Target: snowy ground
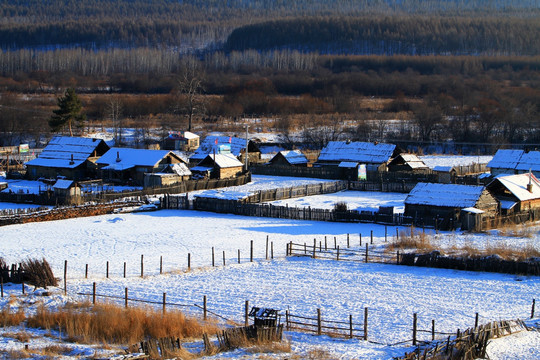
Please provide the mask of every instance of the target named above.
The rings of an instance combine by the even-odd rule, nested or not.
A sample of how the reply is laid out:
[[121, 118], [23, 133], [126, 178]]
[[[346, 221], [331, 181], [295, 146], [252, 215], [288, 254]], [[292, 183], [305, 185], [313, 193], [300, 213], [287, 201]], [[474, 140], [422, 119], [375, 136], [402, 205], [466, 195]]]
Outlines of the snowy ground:
[[428, 155], [424, 156], [418, 156], [428, 167], [432, 168], [436, 166], [449, 166], [470, 165], [474, 163], [481, 164], [486, 164], [492, 160], [493, 156], [474, 156], [470, 155], [466, 156], [462, 155]]
[[[244, 301], [249, 300], [251, 305], [273, 307], [312, 318], [319, 307], [325, 319], [346, 320], [351, 313], [355, 321], [362, 322], [364, 306], [369, 308], [369, 339], [384, 345], [354, 340], [341, 340], [296, 333], [287, 333], [291, 338], [293, 350], [303, 354], [319, 347], [343, 359], [388, 359], [410, 350], [410, 344], [386, 346], [411, 339], [412, 314], [417, 311], [420, 329], [429, 329], [433, 318], [438, 330], [452, 332], [472, 326], [477, 311], [482, 322], [503, 319], [526, 318], [530, 312], [531, 301], [540, 294], [540, 278], [436, 269], [425, 269], [388, 265], [341, 262], [303, 258], [284, 259], [285, 242], [307, 243], [336, 236], [340, 245], [345, 246], [347, 233], [351, 233], [351, 243], [354, 247], [360, 232], [366, 240], [373, 229], [375, 248], [384, 245], [384, 226], [369, 224], [351, 224], [240, 217], [229, 215], [176, 210], [165, 210], [150, 213], [120, 214], [29, 224], [7, 226], [0, 229], [0, 255], [9, 263], [28, 257], [37, 258], [46, 257], [57, 275], [63, 273], [64, 260], [68, 260], [68, 291], [70, 297], [79, 298], [75, 293], [91, 291], [92, 283], [96, 281], [98, 293], [121, 296], [125, 287], [129, 288], [130, 297], [160, 301], [165, 291], [169, 302], [193, 305], [202, 303], [203, 294], [207, 296], [209, 309], [231, 320], [242, 321]], [[527, 343], [533, 344], [523, 351], [535, 351], [539, 333], [527, 334], [512, 340], [522, 348]], [[275, 260], [265, 261], [265, 245], [267, 235], [274, 246]], [[140, 255], [144, 255], [145, 277], [140, 279]], [[518, 354], [521, 359], [536, 359], [537, 352]], [[250, 239], [254, 241], [254, 263], [249, 262]], [[192, 257], [193, 271], [186, 273], [188, 252]], [[110, 260], [110, 279], [105, 278], [105, 262]], [[501, 354], [491, 359], [505, 359], [504, 351], [497, 347], [493, 351]], [[163, 255], [164, 275], [159, 275], [159, 257]], [[228, 355], [235, 359], [247, 355], [238, 350]], [[216, 253], [216, 267], [211, 266], [211, 247]], [[182, 310], [200, 314], [200, 309], [191, 306]], [[468, 240], [480, 243], [487, 241], [479, 235]], [[122, 277], [124, 260], [127, 264], [128, 279]], [[89, 263], [89, 279], [84, 279], [84, 266]], [[6, 291], [20, 294], [20, 286], [15, 286]], [[0, 341], [0, 349], [5, 349], [14, 344]], [[237, 250], [241, 249], [241, 265], [236, 264]], [[446, 233], [438, 236], [461, 238], [458, 234]], [[539, 237], [527, 240], [538, 246]], [[223, 250], [226, 255], [226, 266], [222, 266]], [[396, 232], [392, 226], [388, 233]], [[8, 302], [5, 297], [0, 304]]]

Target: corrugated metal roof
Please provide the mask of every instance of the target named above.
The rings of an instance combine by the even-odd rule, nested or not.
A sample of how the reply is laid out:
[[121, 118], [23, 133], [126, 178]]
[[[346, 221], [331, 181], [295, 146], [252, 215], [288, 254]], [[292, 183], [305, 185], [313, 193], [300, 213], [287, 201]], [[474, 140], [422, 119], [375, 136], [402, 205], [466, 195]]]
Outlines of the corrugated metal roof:
[[[538, 179], [533, 175], [525, 174], [518, 174], [516, 175], [501, 175], [495, 178], [492, 183], [489, 184], [488, 187], [494, 182], [498, 181], [506, 188], [517, 198], [521, 201], [536, 199], [540, 199], [540, 183]], [[527, 186], [531, 180], [532, 188], [532, 192], [527, 191], [527, 187]]]
[[409, 194], [405, 200], [405, 204], [425, 205], [434, 206], [458, 208], [474, 207], [484, 189], [483, 186], [464, 185], [452, 184], [426, 183], [418, 183]]
[[421, 169], [423, 168], [428, 169], [428, 167], [419, 157], [414, 154], [400, 154], [399, 156], [413, 169]]
[[112, 148], [100, 158], [96, 162], [97, 164], [106, 166], [105, 169], [124, 170], [138, 166], [151, 167], [155, 166], [165, 157], [170, 153], [175, 157], [174, 153], [167, 150], [150, 150], [144, 149], [122, 148]]
[[362, 163], [374, 163], [379, 164], [387, 162], [391, 157], [396, 147], [394, 144], [359, 142], [330, 141], [326, 147], [321, 152], [318, 161], [339, 162], [346, 161]]
[[487, 165], [487, 167], [492, 168], [515, 169], [525, 151], [521, 150], [501, 149], [496, 152], [493, 158]]
[[532, 171], [540, 171], [540, 151], [529, 151], [531, 152], [523, 153], [517, 164], [516, 169], [516, 170], [527, 171], [531, 170]]
[[91, 156], [98, 146], [103, 140], [100, 139], [77, 137], [58, 136], [53, 138], [43, 150], [38, 158], [29, 161], [25, 165], [46, 167], [65, 168], [73, 168], [77, 167], [86, 161]]
[[211, 154], [207, 156], [214, 161], [218, 167], [223, 168], [238, 167], [242, 167], [243, 165], [234, 155], [230, 154], [216, 154], [214, 158], [214, 154]]
[[71, 187], [74, 182], [73, 180], [60, 179], [55, 182], [55, 184], [51, 187], [58, 189], [68, 189]]
[[350, 162], [344, 161], [339, 163], [338, 167], [343, 168], [355, 168], [360, 164], [357, 162]]

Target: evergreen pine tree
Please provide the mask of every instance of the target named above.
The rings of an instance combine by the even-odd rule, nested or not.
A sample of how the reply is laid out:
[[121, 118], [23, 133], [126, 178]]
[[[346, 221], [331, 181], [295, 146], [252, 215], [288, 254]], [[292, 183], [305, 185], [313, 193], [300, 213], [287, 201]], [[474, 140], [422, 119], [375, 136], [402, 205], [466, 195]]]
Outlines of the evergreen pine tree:
[[65, 126], [68, 126], [70, 136], [73, 136], [73, 132], [72, 128], [74, 124], [78, 127], [82, 127], [83, 122], [86, 120], [86, 116], [81, 113], [82, 106], [80, 101], [73, 88], [68, 88], [63, 97], [58, 98], [57, 101], [58, 109], [53, 111], [54, 115], [49, 120], [49, 125], [53, 132], [57, 132]]

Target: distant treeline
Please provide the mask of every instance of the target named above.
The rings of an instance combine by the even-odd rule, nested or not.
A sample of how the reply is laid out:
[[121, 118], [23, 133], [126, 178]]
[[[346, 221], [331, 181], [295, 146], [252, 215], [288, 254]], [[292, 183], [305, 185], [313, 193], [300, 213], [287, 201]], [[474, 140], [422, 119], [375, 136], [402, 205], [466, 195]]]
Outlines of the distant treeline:
[[409, 16], [381, 17], [350, 17], [328, 18], [301, 18], [271, 21], [243, 26], [234, 30], [227, 40], [224, 48], [228, 51], [240, 51], [249, 49], [264, 50], [290, 48], [334, 54], [397, 54], [420, 55], [438, 54], [465, 55], [536, 55], [540, 54], [540, 22], [536, 19], [499, 18], [443, 17]]

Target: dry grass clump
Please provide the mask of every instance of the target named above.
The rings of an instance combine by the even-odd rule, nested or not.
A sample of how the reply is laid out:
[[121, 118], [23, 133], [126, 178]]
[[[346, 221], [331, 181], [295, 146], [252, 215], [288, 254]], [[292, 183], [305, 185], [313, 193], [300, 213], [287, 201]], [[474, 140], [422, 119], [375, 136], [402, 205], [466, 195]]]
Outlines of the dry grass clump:
[[[281, 342], [258, 342], [253, 346], [247, 349], [247, 352], [252, 353], [264, 354], [264, 353], [268, 354], [283, 353], [290, 353], [292, 348], [290, 341], [283, 341]], [[253, 345], [253, 343], [250, 344]]]
[[4, 307], [0, 312], [0, 326], [5, 327], [12, 326], [16, 326], [22, 323], [26, 318], [24, 311], [22, 309], [18, 309], [16, 312], [12, 312], [10, 308], [11, 307]]
[[398, 250], [412, 249], [416, 249], [420, 251], [424, 251], [428, 252], [434, 250], [435, 248], [431, 241], [432, 237], [424, 232], [415, 232], [412, 226], [409, 231], [403, 230], [399, 232], [399, 238], [391, 243], [386, 247], [386, 251], [391, 252]]
[[487, 245], [485, 253], [489, 255], [495, 255], [499, 256], [503, 259], [508, 260], [524, 261], [533, 258], [540, 258], [540, 250], [536, 249], [532, 244], [530, 244], [523, 248], [512, 248], [507, 244], [499, 244], [495, 245]]
[[0, 358], [5, 359], [22, 359], [32, 358], [36, 357], [34, 356], [27, 351], [25, 350], [11, 350], [7, 351], [0, 351]]
[[498, 231], [500, 235], [509, 237], [513, 237], [532, 238], [535, 234], [533, 228], [528, 224], [515, 224], [509, 223], [498, 227]]
[[167, 312], [165, 316], [160, 311], [142, 308], [130, 308], [126, 309], [120, 306], [108, 304], [103, 304], [85, 309], [81, 308], [66, 308], [52, 311], [41, 306], [35, 315], [29, 318], [26, 324], [30, 327], [39, 327], [47, 329], [56, 329], [67, 335], [69, 339], [86, 343], [97, 342], [121, 344], [131, 344], [150, 338], [158, 339], [166, 337], [185, 338], [200, 337], [204, 333], [214, 333], [218, 330], [214, 324], [202, 324], [195, 319], [186, 317], [183, 313], [175, 311]]
[[25, 275], [26, 282], [33, 285], [37, 287], [41, 287], [46, 289], [49, 286], [58, 286], [58, 282], [54, 275], [50, 266], [48, 262], [43, 258], [42, 260], [34, 259], [28, 259], [22, 262], [21, 267]]
[[10, 333], [12, 332], [6, 332], [2, 333], [2, 337], [11, 338], [16, 340], [22, 343], [28, 342], [31, 339], [36, 337], [25, 331], [18, 331], [20, 332], [16, 332]]

